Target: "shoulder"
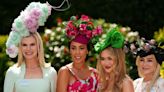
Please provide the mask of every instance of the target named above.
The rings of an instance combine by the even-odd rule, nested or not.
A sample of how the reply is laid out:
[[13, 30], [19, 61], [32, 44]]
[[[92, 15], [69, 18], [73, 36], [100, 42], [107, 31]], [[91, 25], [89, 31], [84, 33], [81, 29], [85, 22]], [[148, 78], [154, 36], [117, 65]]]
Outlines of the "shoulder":
[[59, 69], [58, 74], [63, 75], [68, 75], [69, 74], [69, 70], [67, 65], [65, 66], [63, 66]]
[[158, 78], [157, 82], [157, 86], [158, 85], [162, 88], [164, 89], [164, 79], [162, 78]]
[[50, 66], [48, 67], [43, 68], [43, 70], [45, 74], [46, 75], [53, 76], [57, 76], [57, 71], [53, 68], [55, 67]]
[[94, 67], [89, 67], [89, 71], [90, 70], [95, 73], [98, 74], [98, 73], [97, 69], [93, 68]]
[[122, 83], [123, 89], [124, 91], [122, 92], [133, 92], [134, 90], [133, 84], [133, 80], [129, 77], [125, 77]]
[[15, 76], [20, 74], [21, 72], [21, 67], [17, 67], [17, 64], [15, 64], [10, 67], [9, 68], [6, 73], [6, 75]]
[[144, 79], [142, 78], [138, 78], [134, 80], [133, 83], [135, 85], [136, 85], [142, 81]]
[[123, 85], [133, 85], [133, 80], [129, 77], [125, 77], [123, 81]]
[[67, 66], [63, 66], [59, 69], [58, 74], [58, 80], [56, 81], [60, 81], [61, 83], [61, 81], [67, 83], [68, 83], [70, 76], [70, 72]]

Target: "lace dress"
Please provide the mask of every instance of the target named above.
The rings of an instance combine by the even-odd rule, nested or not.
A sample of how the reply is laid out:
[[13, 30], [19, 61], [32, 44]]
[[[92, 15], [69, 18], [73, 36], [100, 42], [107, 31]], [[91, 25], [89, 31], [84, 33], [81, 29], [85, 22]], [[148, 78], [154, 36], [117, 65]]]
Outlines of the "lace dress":
[[71, 69], [67, 67], [72, 74], [74, 76], [75, 80], [74, 82], [68, 85], [67, 92], [97, 92], [97, 84], [98, 86], [97, 74], [94, 69], [91, 69], [91, 75], [86, 79], [85, 80], [79, 79]]
[[[150, 82], [151, 81], [145, 82], [144, 83], [143, 78], [139, 78], [137, 79], [133, 82], [134, 86], [135, 92], [146, 92], [146, 87]], [[160, 78], [159, 77], [151, 89], [150, 92], [164, 92], [164, 79]]]

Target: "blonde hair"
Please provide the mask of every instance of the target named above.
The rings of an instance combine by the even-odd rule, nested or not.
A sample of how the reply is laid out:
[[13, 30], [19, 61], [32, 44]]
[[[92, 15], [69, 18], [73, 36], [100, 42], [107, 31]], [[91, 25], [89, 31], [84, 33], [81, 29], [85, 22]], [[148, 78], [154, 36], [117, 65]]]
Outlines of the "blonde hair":
[[[117, 48], [107, 47], [109, 48], [105, 48], [112, 53], [115, 58], [115, 62], [114, 67], [109, 76], [110, 76], [111, 80], [113, 80], [113, 87], [112, 92], [122, 92], [122, 83], [126, 76], [126, 72], [125, 59], [125, 54], [122, 48]], [[104, 90], [105, 89], [106, 86], [107, 88], [107, 84], [105, 72], [101, 64], [99, 63], [101, 62], [98, 58], [97, 69], [99, 73], [100, 80], [102, 84], [104, 87], [104, 89], [101, 90]]]
[[[34, 37], [36, 41], [37, 46], [37, 50], [39, 63], [41, 67], [46, 67], [48, 65], [49, 67], [49, 64], [46, 64], [44, 56], [44, 51], [42, 39], [39, 33], [37, 32], [33, 32], [35, 33], [31, 33], [30, 36]], [[18, 59], [18, 63], [17, 61], [18, 67], [24, 62], [24, 58], [21, 50], [21, 43], [20, 41], [19, 45], [18, 49], [19, 47]]]
[[[160, 65], [157, 61], [154, 55], [153, 54], [154, 58], [154, 59], [157, 64], [156, 69], [152, 78], [149, 85], [148, 86], [146, 90], [146, 92], [150, 92], [151, 88], [152, 88], [156, 81], [160, 76]], [[144, 76], [140, 70], [138, 66], [139, 66], [140, 56], [137, 56], [136, 63], [138, 71], [138, 73], [140, 77], [144, 77]]]

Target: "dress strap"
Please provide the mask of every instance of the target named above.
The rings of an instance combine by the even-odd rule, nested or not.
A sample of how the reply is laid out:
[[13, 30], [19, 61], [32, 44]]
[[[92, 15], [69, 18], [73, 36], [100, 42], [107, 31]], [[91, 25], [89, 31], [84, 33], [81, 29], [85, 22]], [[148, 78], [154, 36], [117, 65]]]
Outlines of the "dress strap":
[[97, 80], [98, 76], [96, 69], [92, 68], [90, 68], [91, 74], [93, 74], [96, 78]]
[[73, 69], [70, 69], [66, 64], [66, 67], [70, 72], [75, 79], [78, 80], [77, 76], [75, 74], [72, 70]]

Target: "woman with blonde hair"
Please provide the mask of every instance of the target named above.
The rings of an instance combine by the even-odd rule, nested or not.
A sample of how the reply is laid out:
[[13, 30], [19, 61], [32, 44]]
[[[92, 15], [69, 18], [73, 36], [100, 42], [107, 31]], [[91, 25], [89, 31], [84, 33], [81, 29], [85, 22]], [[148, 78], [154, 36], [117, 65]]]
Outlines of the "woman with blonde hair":
[[12, 25], [12, 30], [9, 35], [9, 37], [6, 44], [7, 48], [6, 52], [11, 58], [15, 58], [18, 54], [18, 59], [17, 63], [12, 66], [7, 70], [4, 83], [4, 92], [55, 92], [56, 88], [57, 73], [55, 69], [45, 62], [43, 45], [41, 37], [37, 31], [37, 30], [39, 26], [43, 26], [47, 18], [50, 14], [51, 7], [47, 4], [43, 4], [38, 2], [33, 2], [29, 4], [29, 6], [23, 11], [22, 11], [20, 16], [14, 20], [14, 22]]
[[164, 60], [164, 49], [160, 48], [156, 45], [154, 44], [150, 44], [151, 41], [147, 41], [144, 45], [139, 48], [138, 49], [137, 53], [136, 64], [138, 69], [138, 73], [141, 78], [136, 79], [134, 82], [134, 84], [135, 92], [163, 92], [164, 88], [164, 79], [162, 78], [160, 78], [160, 66]]
[[126, 73], [125, 58], [125, 54], [123, 49], [124, 43], [124, 37], [118, 32], [118, 28], [116, 27], [117, 28], [112, 28], [106, 35], [104, 39], [96, 44], [95, 47], [95, 52], [96, 50], [99, 54], [97, 65], [97, 69], [98, 71], [100, 84], [99, 87], [99, 92], [134, 92], [132, 81], [128, 76]]

